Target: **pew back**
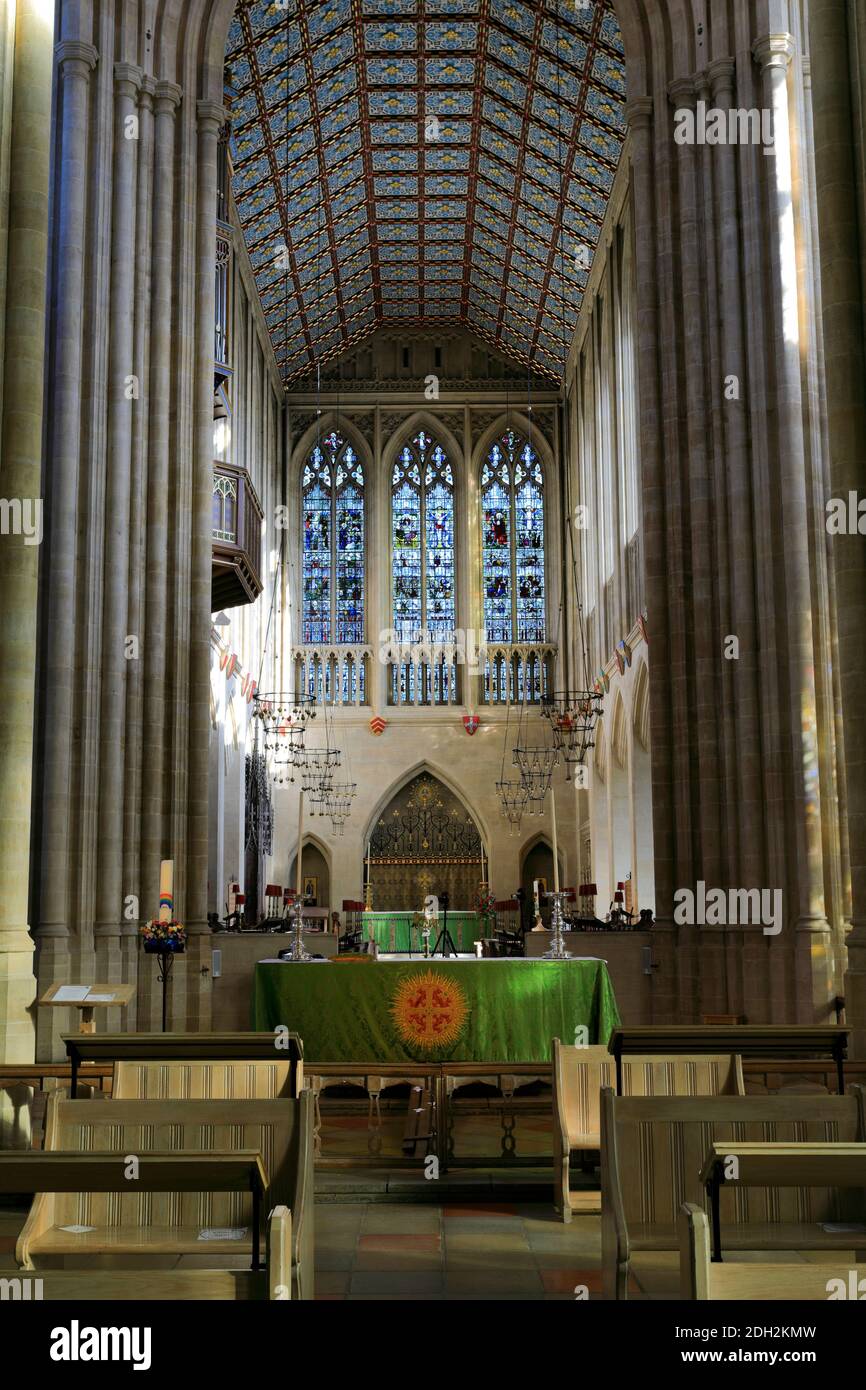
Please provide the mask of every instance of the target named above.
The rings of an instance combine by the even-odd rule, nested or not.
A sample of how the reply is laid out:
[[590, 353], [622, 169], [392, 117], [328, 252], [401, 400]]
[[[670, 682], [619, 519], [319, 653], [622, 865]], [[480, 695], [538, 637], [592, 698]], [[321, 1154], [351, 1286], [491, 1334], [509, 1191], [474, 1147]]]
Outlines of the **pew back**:
[[[158, 1151], [184, 1153], [253, 1150], [262, 1154], [269, 1184], [266, 1210], [282, 1204], [291, 1211], [296, 1279], [309, 1290], [298, 1295], [312, 1297], [313, 1251], [313, 1095], [305, 1091], [298, 1099], [248, 1100], [151, 1100], [73, 1101], [52, 1095], [48, 1107], [45, 1148], [52, 1151], [115, 1152], [122, 1156]], [[37, 1194], [15, 1251], [20, 1264], [31, 1269], [39, 1258], [114, 1253], [142, 1254], [236, 1253], [246, 1245], [228, 1237], [202, 1242], [201, 1231], [250, 1229], [252, 1221], [252, 1196], [244, 1192], [138, 1192], [132, 1180], [127, 1191], [118, 1193], [82, 1192]], [[88, 1232], [67, 1232], [64, 1227], [95, 1228]]]
[[[684, 1201], [706, 1211], [709, 1203], [700, 1175], [712, 1141], [760, 1141], [768, 1143], [861, 1142], [865, 1138], [863, 1092], [855, 1086], [847, 1096], [677, 1097], [645, 1098], [617, 1097], [609, 1087], [601, 1092], [602, 1252], [607, 1296], [623, 1298], [628, 1264], [633, 1249], [676, 1249], [679, 1211]], [[852, 1236], [824, 1230], [824, 1224], [863, 1224], [866, 1241], [866, 1195], [861, 1190], [808, 1187], [738, 1187], [732, 1184], [722, 1186], [720, 1208], [726, 1248], [763, 1249], [838, 1248], [856, 1243]]]
[[276, 1061], [165, 1061], [116, 1061], [112, 1093], [113, 1099], [183, 1099], [232, 1100], [273, 1099], [291, 1097], [293, 1080], [291, 1062]]
[[[577, 1150], [597, 1152], [600, 1147], [600, 1095], [602, 1088], [615, 1086], [615, 1060], [605, 1046], [578, 1047], [566, 1045], [553, 1039], [553, 1073], [555, 1208], [565, 1221], [569, 1221], [571, 1210], [599, 1211], [597, 1194], [570, 1194], [570, 1153]], [[727, 1055], [694, 1057], [668, 1056], [630, 1057], [622, 1062], [624, 1094], [634, 1096], [662, 1096], [743, 1095], [745, 1090], [740, 1057]]]

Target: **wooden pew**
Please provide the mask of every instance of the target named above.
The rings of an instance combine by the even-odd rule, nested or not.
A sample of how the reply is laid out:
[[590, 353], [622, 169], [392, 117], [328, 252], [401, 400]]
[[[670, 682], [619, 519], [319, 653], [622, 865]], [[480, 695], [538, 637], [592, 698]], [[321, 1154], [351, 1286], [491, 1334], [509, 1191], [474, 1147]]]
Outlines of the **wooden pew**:
[[710, 1226], [707, 1214], [694, 1203], [682, 1203], [678, 1220], [680, 1259], [680, 1295], [683, 1300], [716, 1301], [813, 1301], [847, 1297], [862, 1297], [866, 1290], [866, 1264], [857, 1264], [840, 1259], [838, 1266], [828, 1263], [713, 1263], [711, 1259]]
[[103, 1063], [121, 1061], [168, 1062], [288, 1061], [290, 1068], [290, 1095], [294, 1098], [300, 1095], [303, 1085], [303, 1043], [297, 1034], [289, 1032], [278, 1036], [273, 1032], [189, 1033], [70, 1034], [62, 1036], [71, 1065], [71, 1094], [75, 1099], [78, 1074], [82, 1065], [91, 1062]]
[[288, 1301], [292, 1293], [291, 1256], [292, 1242], [291, 1215], [287, 1208], [279, 1206], [273, 1209], [267, 1224], [266, 1268], [262, 1270], [137, 1269], [131, 1270], [84, 1268], [72, 1270], [42, 1270], [28, 1277], [38, 1284], [38, 1297], [45, 1301], [168, 1301], [203, 1300], [246, 1301], [257, 1300]]
[[[306, 1090], [297, 1100], [149, 1100], [75, 1101], [53, 1096], [48, 1105], [45, 1151], [71, 1153], [103, 1152], [140, 1156], [152, 1152], [198, 1155], [252, 1149], [264, 1156], [270, 1204], [286, 1206], [292, 1213], [293, 1258], [292, 1265], [293, 1297], [313, 1298], [313, 1096]], [[252, 1219], [251, 1197], [241, 1192], [219, 1195], [179, 1190], [157, 1195], [143, 1192], [130, 1181], [119, 1196], [84, 1193], [40, 1193], [36, 1197], [15, 1249], [19, 1265], [32, 1270], [94, 1257], [116, 1261], [122, 1267], [173, 1263], [180, 1254], [239, 1255], [242, 1247], [236, 1237], [200, 1240], [201, 1230], [251, 1229]], [[75, 1233], [61, 1228], [90, 1225], [94, 1231]]]
[[[614, 1085], [615, 1061], [605, 1046], [573, 1047], [553, 1039], [553, 1098], [554, 1208], [565, 1223], [571, 1221], [573, 1212], [596, 1213], [601, 1210], [600, 1192], [596, 1191], [570, 1191], [571, 1153], [581, 1151], [593, 1157], [600, 1149], [600, 1094], [602, 1087]], [[745, 1095], [741, 1059], [735, 1055], [690, 1057], [630, 1057], [623, 1067], [622, 1083], [625, 1094], [639, 1096], [684, 1095]]]
[[172, 1099], [242, 1100], [292, 1098], [293, 1077], [291, 1063], [287, 1061], [221, 1061], [119, 1061], [115, 1062], [112, 1098], [125, 1100], [146, 1099], [153, 1100]]
[[[601, 1093], [602, 1264], [605, 1298], [625, 1299], [631, 1258], [636, 1251], [678, 1249], [677, 1221], [681, 1204], [688, 1201], [706, 1211], [708, 1198], [700, 1176], [709, 1143], [716, 1140], [792, 1143], [866, 1141], [866, 1110], [863, 1090], [854, 1086], [849, 1096], [675, 1097], [644, 1098], [618, 1097], [607, 1087]], [[811, 1187], [722, 1190], [721, 1205], [726, 1247], [731, 1250], [866, 1249], [866, 1203], [861, 1193]], [[822, 1223], [863, 1224], [863, 1234], [822, 1230]]]
[[735, 1053], [742, 1057], [780, 1060], [794, 1058], [832, 1057], [836, 1064], [839, 1094], [844, 1094], [844, 1061], [847, 1055], [848, 1028], [840, 1025], [760, 1025], [721, 1024], [717, 1025], [676, 1025], [618, 1026], [612, 1030], [607, 1047], [616, 1060], [618, 1093], [622, 1095], [621, 1082], [622, 1059], [631, 1054], [651, 1054], [686, 1055]]

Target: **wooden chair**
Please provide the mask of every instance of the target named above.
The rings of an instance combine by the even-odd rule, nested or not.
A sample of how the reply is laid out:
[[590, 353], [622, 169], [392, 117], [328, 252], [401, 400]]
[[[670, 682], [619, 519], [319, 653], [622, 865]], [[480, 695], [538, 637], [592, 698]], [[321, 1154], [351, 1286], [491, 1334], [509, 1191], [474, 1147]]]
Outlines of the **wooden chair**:
[[[603, 1287], [606, 1299], [626, 1299], [630, 1264], [635, 1251], [678, 1249], [677, 1224], [681, 1205], [688, 1201], [706, 1212], [707, 1198], [700, 1175], [711, 1141], [761, 1141], [771, 1143], [864, 1142], [864, 1093], [855, 1086], [850, 1095], [817, 1097], [735, 1096], [695, 1097], [618, 1097], [607, 1086], [601, 1092], [601, 1162]], [[726, 1250], [850, 1249], [861, 1243], [866, 1249], [866, 1204], [862, 1193], [848, 1189], [805, 1187], [738, 1188], [723, 1186], [720, 1201]], [[863, 1234], [823, 1229], [826, 1223], [863, 1226]]]
[[[314, 1275], [313, 1190], [313, 1095], [305, 1091], [297, 1100], [113, 1100], [107, 1103], [50, 1098], [46, 1126], [46, 1150], [67, 1152], [110, 1151], [125, 1156], [151, 1152], [202, 1153], [256, 1150], [262, 1154], [268, 1178], [270, 1206], [286, 1206], [292, 1213], [292, 1297], [312, 1300]], [[202, 1241], [201, 1230], [233, 1231], [252, 1227], [252, 1198], [246, 1193], [173, 1192], [156, 1194], [139, 1191], [131, 1181], [129, 1192], [107, 1194], [80, 1192], [38, 1193], [19, 1237], [15, 1255], [22, 1268], [35, 1269], [74, 1265], [79, 1260], [115, 1263], [121, 1268], [173, 1264], [181, 1254], [243, 1257], [247, 1241], [229, 1235]], [[69, 1232], [69, 1227], [93, 1227], [91, 1231]]]
[[[593, 1164], [600, 1149], [600, 1094], [602, 1087], [615, 1085], [615, 1062], [606, 1046], [574, 1047], [553, 1039], [554, 1207], [563, 1222], [571, 1222], [573, 1212], [596, 1213], [601, 1210], [599, 1191], [570, 1191], [570, 1155], [581, 1150]], [[688, 1095], [745, 1095], [740, 1057], [726, 1056], [674, 1057], [631, 1057], [623, 1061], [623, 1088], [626, 1095], [645, 1096]]]
[[198, 1100], [239, 1100], [292, 1098], [292, 1063], [286, 1061], [216, 1062], [185, 1061], [141, 1062], [118, 1061], [115, 1065], [112, 1095], [114, 1099], [131, 1100], [145, 1099], [150, 1100], [187, 1099]]
[[714, 1301], [784, 1301], [827, 1300], [832, 1296], [860, 1298], [866, 1290], [866, 1264], [856, 1264], [840, 1259], [838, 1267], [829, 1263], [801, 1263], [794, 1264], [739, 1262], [712, 1263], [709, 1219], [705, 1212], [694, 1203], [682, 1203], [678, 1219], [680, 1258], [680, 1295], [683, 1300]]

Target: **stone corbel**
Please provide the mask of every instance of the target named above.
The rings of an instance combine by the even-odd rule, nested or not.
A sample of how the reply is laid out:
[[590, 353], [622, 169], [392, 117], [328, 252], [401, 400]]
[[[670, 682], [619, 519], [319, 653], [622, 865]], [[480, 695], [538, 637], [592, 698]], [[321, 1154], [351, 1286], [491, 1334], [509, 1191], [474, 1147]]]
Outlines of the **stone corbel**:
[[182, 88], [173, 82], [161, 80], [156, 83], [154, 97], [155, 110], [159, 114], [165, 113], [169, 114], [178, 108], [182, 99]]
[[115, 93], [119, 96], [126, 96], [133, 100], [142, 88], [144, 77], [143, 71], [139, 66], [132, 64], [120, 62], [114, 64]]
[[62, 75], [70, 75], [87, 79], [90, 73], [98, 63], [99, 56], [98, 51], [92, 44], [79, 40], [65, 40], [56, 45], [55, 50], [58, 66]]
[[752, 54], [762, 73], [773, 68], [787, 70], [796, 54], [796, 45], [793, 37], [789, 32], [764, 35], [752, 44]]
[[647, 129], [651, 123], [654, 111], [654, 103], [652, 97], [642, 97], [632, 99], [626, 103], [625, 112], [627, 124], [630, 130]]
[[197, 125], [200, 133], [211, 133], [217, 137], [226, 120], [226, 111], [222, 104], [206, 100], [199, 100], [196, 104]]
[[709, 81], [713, 102], [720, 105], [731, 104], [733, 100], [733, 92], [736, 67], [734, 58], [723, 58], [715, 60], [709, 64], [706, 70], [706, 75]]

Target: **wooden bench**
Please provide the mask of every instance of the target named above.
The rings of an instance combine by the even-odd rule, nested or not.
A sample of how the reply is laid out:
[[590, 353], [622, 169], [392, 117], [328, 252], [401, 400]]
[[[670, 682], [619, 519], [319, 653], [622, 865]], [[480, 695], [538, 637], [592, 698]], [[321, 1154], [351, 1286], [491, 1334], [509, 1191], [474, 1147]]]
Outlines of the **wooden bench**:
[[[565, 1223], [572, 1219], [573, 1212], [596, 1213], [601, 1210], [599, 1191], [572, 1191], [570, 1184], [570, 1159], [574, 1151], [596, 1156], [600, 1149], [600, 1094], [602, 1087], [613, 1085], [615, 1065], [609, 1050], [602, 1046], [576, 1047], [562, 1044], [559, 1039], [553, 1039], [553, 1100], [554, 1208]], [[622, 1083], [625, 1094], [639, 1096], [681, 1095], [686, 1096], [745, 1095], [744, 1080], [739, 1056], [631, 1057], [623, 1068]]]
[[43, 1270], [19, 1276], [36, 1284], [38, 1291], [34, 1296], [45, 1301], [77, 1302], [82, 1301], [169, 1301], [173, 1302], [213, 1300], [234, 1301], [268, 1300], [285, 1301], [292, 1296], [291, 1253], [292, 1243], [291, 1214], [285, 1207], [277, 1206], [268, 1219], [266, 1269], [260, 1271], [212, 1269], [117, 1269], [83, 1268], [71, 1270]]
[[710, 1251], [710, 1224], [706, 1213], [692, 1202], [681, 1205], [678, 1222], [680, 1257], [680, 1295], [683, 1300], [718, 1301], [779, 1301], [827, 1300], [833, 1297], [861, 1298], [866, 1290], [866, 1265], [840, 1260], [838, 1266], [828, 1263], [713, 1263]]
[[68, 1034], [62, 1036], [71, 1065], [71, 1096], [75, 1098], [79, 1071], [83, 1064], [126, 1061], [151, 1062], [196, 1062], [267, 1061], [288, 1062], [290, 1067], [290, 1095], [294, 1098], [300, 1095], [303, 1085], [303, 1043], [296, 1033], [252, 1032], [190, 1033]]
[[203, 1193], [249, 1191], [252, 1195], [252, 1270], [260, 1269], [260, 1237], [262, 1201], [269, 1187], [261, 1154], [252, 1150], [201, 1154], [177, 1154], [169, 1152], [152, 1152], [137, 1160], [137, 1171], [134, 1179], [128, 1176], [128, 1157], [111, 1151], [71, 1154], [59, 1151], [0, 1155], [0, 1191], [20, 1193], [107, 1193], [128, 1191], [134, 1181], [136, 1190], [149, 1193], [182, 1192]]
[[[700, 1176], [709, 1144], [716, 1140], [731, 1144], [749, 1140], [780, 1143], [860, 1143], [866, 1139], [866, 1111], [863, 1092], [855, 1086], [849, 1096], [744, 1096], [632, 1098], [616, 1096], [610, 1087], [601, 1092], [602, 1263], [605, 1298], [625, 1299], [631, 1259], [636, 1251], [678, 1249], [678, 1211], [684, 1201], [706, 1210], [708, 1198]], [[861, 1194], [815, 1187], [722, 1189], [721, 1200], [728, 1249], [736, 1250], [866, 1249], [866, 1208]], [[821, 1229], [824, 1223], [862, 1226], [862, 1233]]]
[[[286, 1206], [292, 1215], [294, 1297], [313, 1298], [313, 1096], [305, 1091], [299, 1098], [271, 1100], [149, 1100], [75, 1101], [55, 1096], [49, 1099], [45, 1151], [75, 1154], [91, 1152], [143, 1156], [150, 1152], [196, 1155], [203, 1159], [209, 1154], [252, 1150], [263, 1155], [270, 1204]], [[146, 1193], [130, 1181], [120, 1194], [46, 1193], [37, 1194], [15, 1250], [19, 1264], [30, 1270], [100, 1257], [125, 1266], [167, 1264], [182, 1255], [238, 1256], [239, 1237], [230, 1234], [202, 1241], [202, 1230], [231, 1232], [253, 1226], [252, 1201], [245, 1192], [214, 1194], [178, 1189], [165, 1193]], [[94, 1227], [92, 1231], [68, 1231], [70, 1226]]]
[[241, 1100], [291, 1098], [294, 1082], [291, 1062], [270, 1060], [247, 1062], [232, 1061], [192, 1062], [185, 1061], [147, 1062], [116, 1061], [112, 1094], [113, 1099], [178, 1099]]
[[712, 1142], [701, 1171], [701, 1179], [709, 1195], [713, 1230], [713, 1262], [721, 1262], [720, 1194], [723, 1183], [761, 1187], [793, 1187], [854, 1188], [866, 1193], [866, 1143], [802, 1143], [786, 1144], [728, 1140]]
[[622, 1094], [621, 1083], [622, 1058], [631, 1054], [649, 1055], [658, 1053], [670, 1055], [737, 1054], [744, 1058], [774, 1059], [830, 1057], [836, 1062], [839, 1094], [844, 1094], [844, 1061], [847, 1055], [848, 1027], [833, 1025], [727, 1025], [618, 1026], [612, 1030], [608, 1046], [616, 1062], [618, 1094]]

